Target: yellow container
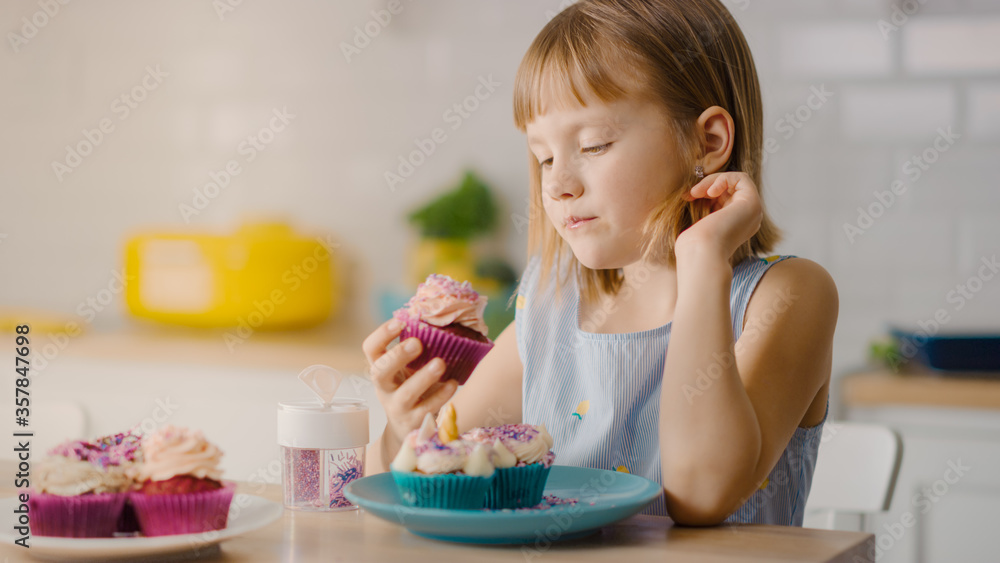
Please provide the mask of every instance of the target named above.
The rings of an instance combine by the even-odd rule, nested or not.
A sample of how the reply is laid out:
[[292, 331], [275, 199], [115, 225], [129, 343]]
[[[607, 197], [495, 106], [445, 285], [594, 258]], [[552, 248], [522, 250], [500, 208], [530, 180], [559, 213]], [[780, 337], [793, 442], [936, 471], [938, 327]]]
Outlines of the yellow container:
[[127, 242], [125, 259], [126, 301], [130, 312], [135, 316], [171, 324], [198, 327], [227, 327], [246, 326], [253, 329], [279, 329], [307, 327], [321, 323], [337, 310], [339, 303], [339, 290], [335, 281], [335, 257], [326, 240], [298, 236], [284, 223], [250, 223], [230, 235], [187, 233], [148, 233], [135, 236]]

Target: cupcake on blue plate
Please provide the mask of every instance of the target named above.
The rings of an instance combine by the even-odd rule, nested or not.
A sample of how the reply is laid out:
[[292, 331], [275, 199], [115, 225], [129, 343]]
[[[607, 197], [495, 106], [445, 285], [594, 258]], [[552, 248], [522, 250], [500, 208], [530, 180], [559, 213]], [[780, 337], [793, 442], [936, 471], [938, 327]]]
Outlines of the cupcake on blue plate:
[[426, 416], [420, 429], [414, 430], [404, 440], [399, 452], [391, 464], [390, 469], [404, 504], [414, 507], [456, 509], [482, 509], [495, 472], [491, 447], [459, 439], [455, 419], [455, 410], [449, 402], [442, 414], [442, 426], [437, 429], [430, 413]]
[[496, 470], [494, 479], [486, 499], [486, 508], [495, 509], [531, 508], [542, 502], [544, 488], [556, 454], [551, 450], [554, 442], [544, 425], [509, 424], [500, 426], [475, 428], [461, 436], [464, 441], [491, 447]]

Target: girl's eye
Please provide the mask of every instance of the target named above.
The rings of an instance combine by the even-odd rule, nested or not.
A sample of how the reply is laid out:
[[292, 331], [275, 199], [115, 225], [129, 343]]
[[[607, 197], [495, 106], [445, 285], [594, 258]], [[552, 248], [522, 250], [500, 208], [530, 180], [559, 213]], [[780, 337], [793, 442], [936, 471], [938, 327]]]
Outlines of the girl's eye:
[[610, 147], [611, 143], [607, 143], [602, 145], [584, 148], [583, 151], [589, 153], [594, 154], [598, 154]]
[[551, 166], [553, 159], [552, 157], [540, 162], [540, 166], [543, 167], [547, 166]]

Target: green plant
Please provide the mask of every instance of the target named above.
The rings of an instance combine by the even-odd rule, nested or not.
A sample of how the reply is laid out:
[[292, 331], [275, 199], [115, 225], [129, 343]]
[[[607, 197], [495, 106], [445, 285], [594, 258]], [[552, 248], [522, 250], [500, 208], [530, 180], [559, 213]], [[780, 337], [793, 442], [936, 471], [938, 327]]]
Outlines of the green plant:
[[442, 238], [468, 240], [478, 235], [491, 233], [496, 224], [496, 206], [488, 186], [471, 171], [467, 171], [459, 185], [454, 189], [442, 195], [424, 207], [409, 214], [409, 221], [420, 229], [421, 236], [427, 238]]

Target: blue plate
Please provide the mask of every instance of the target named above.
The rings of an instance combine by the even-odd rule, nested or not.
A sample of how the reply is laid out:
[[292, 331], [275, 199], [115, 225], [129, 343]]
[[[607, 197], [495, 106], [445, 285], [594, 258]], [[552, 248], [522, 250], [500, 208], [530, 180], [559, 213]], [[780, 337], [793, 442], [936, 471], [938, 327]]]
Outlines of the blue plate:
[[621, 472], [558, 465], [551, 468], [544, 493], [565, 499], [574, 498], [579, 501], [574, 505], [558, 505], [542, 510], [456, 510], [409, 507], [402, 503], [391, 473], [378, 474], [352, 481], [344, 491], [348, 499], [379, 518], [402, 525], [416, 535], [445, 541], [486, 544], [516, 544], [536, 542], [547, 545], [549, 542], [586, 536], [610, 524], [638, 513], [661, 494], [662, 488], [656, 483], [645, 478]]

